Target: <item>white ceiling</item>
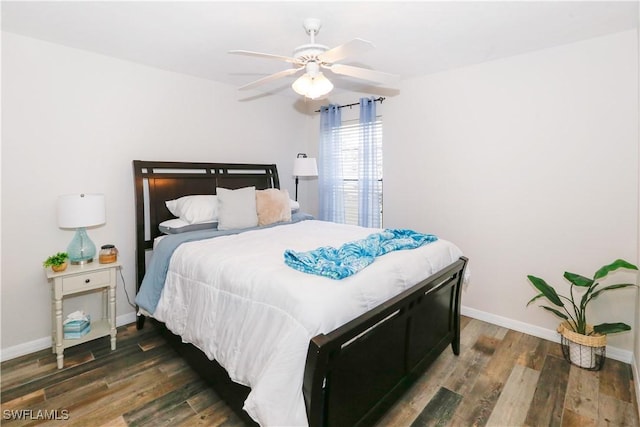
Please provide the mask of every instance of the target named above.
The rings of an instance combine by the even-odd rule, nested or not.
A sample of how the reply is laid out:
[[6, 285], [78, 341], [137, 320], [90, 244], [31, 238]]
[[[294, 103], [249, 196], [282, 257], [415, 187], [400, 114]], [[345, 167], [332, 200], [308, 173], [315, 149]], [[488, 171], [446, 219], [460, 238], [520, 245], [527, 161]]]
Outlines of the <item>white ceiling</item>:
[[[120, 2], [59, 1], [49, 2], [2, 1], [2, 30], [24, 35], [164, 69], [238, 86], [287, 68], [289, 64], [273, 60], [227, 54], [229, 49], [242, 49], [290, 56], [295, 47], [309, 42], [301, 23], [306, 17], [320, 18], [323, 24], [315, 42], [333, 47], [357, 37], [372, 41], [377, 49], [341, 62], [397, 74], [403, 79], [541, 49], [638, 27], [638, 1], [586, 1], [514, 1], [492, 2], [478, 1], [350, 2], [280, 2], [154, 1]], [[354, 80], [326, 73], [339, 91], [347, 88], [366, 90]], [[290, 77], [263, 87], [263, 92], [294, 94], [288, 87], [294, 78]], [[369, 89], [374, 93], [385, 94], [390, 88]]]

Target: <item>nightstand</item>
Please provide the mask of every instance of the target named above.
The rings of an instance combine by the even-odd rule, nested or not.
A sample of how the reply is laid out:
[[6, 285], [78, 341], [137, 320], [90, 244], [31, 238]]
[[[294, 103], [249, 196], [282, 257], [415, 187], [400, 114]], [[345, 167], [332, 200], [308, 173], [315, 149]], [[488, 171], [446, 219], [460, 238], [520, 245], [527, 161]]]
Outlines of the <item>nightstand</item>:
[[[117, 271], [122, 265], [118, 262], [107, 264], [101, 264], [95, 262], [83, 265], [70, 265], [64, 272], [54, 272], [49, 269], [47, 273], [47, 278], [52, 284], [51, 296], [52, 300], [52, 351], [57, 354], [57, 366], [60, 370], [63, 366], [63, 355], [64, 349], [101, 337], [110, 335], [111, 350], [116, 350], [116, 329], [115, 324], [116, 304], [115, 300], [116, 290], [116, 277]], [[66, 296], [77, 295], [94, 292], [101, 292], [103, 303], [103, 315], [102, 319], [91, 320], [91, 331], [87, 334], [78, 339], [64, 339], [62, 314], [63, 300]]]

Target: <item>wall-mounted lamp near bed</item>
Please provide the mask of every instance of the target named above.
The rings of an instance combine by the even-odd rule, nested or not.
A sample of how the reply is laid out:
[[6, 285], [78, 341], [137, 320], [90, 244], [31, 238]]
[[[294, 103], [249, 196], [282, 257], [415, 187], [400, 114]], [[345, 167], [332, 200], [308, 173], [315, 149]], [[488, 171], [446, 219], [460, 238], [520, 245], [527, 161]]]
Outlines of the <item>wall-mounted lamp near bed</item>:
[[296, 158], [294, 162], [293, 174], [296, 178], [295, 179], [296, 190], [295, 191], [295, 199], [297, 202], [298, 192], [298, 187], [299, 177], [317, 177], [318, 173], [316, 159], [308, 157], [305, 153], [298, 153]]
[[75, 228], [76, 232], [67, 249], [71, 264], [83, 264], [92, 262], [96, 253], [96, 249], [95, 245], [88, 236], [85, 228], [106, 223], [105, 204], [105, 198], [103, 194], [70, 194], [59, 196], [57, 205], [58, 225], [61, 228]]

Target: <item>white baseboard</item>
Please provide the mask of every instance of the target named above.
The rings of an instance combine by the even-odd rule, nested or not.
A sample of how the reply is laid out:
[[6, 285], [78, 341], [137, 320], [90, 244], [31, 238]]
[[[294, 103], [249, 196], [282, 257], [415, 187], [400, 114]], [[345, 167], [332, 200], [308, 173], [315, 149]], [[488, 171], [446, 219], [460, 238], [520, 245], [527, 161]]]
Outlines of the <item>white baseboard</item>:
[[[51, 348], [52, 344], [52, 338], [48, 336], [4, 349], [0, 350], [0, 360], [1, 362], [48, 348]], [[132, 312], [116, 317], [116, 326], [120, 326], [132, 323], [136, 321], [136, 312]]]
[[[513, 330], [548, 340], [554, 342], [560, 342], [560, 337], [557, 331], [544, 328], [504, 317], [482, 311], [468, 307], [462, 306], [461, 311], [462, 315], [470, 317]], [[633, 352], [615, 347], [607, 346], [606, 351], [606, 356], [612, 359], [631, 364], [633, 357]]]

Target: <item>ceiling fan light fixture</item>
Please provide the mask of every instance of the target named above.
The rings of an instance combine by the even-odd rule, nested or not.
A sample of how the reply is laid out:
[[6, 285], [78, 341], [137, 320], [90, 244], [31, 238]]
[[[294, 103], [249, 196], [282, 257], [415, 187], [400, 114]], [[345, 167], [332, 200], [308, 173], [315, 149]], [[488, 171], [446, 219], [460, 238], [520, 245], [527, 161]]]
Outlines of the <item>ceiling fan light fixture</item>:
[[291, 86], [296, 93], [311, 99], [316, 99], [324, 96], [333, 90], [333, 84], [321, 73], [320, 69], [329, 69], [334, 75], [342, 75], [379, 84], [391, 84], [400, 77], [398, 76], [360, 67], [341, 64], [338, 62], [348, 57], [375, 48], [372, 42], [357, 38], [346, 43], [332, 48], [315, 42], [315, 37], [320, 29], [322, 23], [317, 19], [306, 19], [303, 25], [310, 38], [310, 43], [299, 46], [293, 50], [293, 57], [241, 50], [231, 50], [229, 53], [280, 60], [291, 64], [292, 68], [280, 71], [254, 81], [238, 88], [242, 90], [253, 88], [283, 77], [288, 77], [303, 71], [305, 74], [298, 78]]
[[311, 99], [315, 99], [330, 93], [334, 86], [321, 72], [318, 72], [316, 76], [313, 77], [307, 73], [298, 78], [292, 85], [292, 89], [297, 93]]

